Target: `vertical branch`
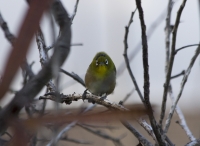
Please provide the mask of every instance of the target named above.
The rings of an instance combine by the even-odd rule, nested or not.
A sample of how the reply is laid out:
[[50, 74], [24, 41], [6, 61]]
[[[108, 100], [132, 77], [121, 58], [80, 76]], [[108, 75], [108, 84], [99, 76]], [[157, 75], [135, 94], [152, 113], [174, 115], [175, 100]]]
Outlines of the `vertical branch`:
[[[171, 23], [170, 24], [171, 20], [171, 13], [173, 6], [173, 0], [169, 0], [168, 2], [167, 15], [166, 19], [165, 34], [165, 51], [166, 55], [165, 62], [165, 67], [166, 79], [167, 77], [167, 72], [169, 63], [170, 49], [170, 41], [171, 25], [170, 27]], [[166, 104], [167, 99], [162, 101], [162, 105], [161, 109], [164, 109], [161, 112], [159, 124], [160, 124], [160, 127], [162, 127], [162, 122], [165, 114]], [[169, 86], [171, 86], [170, 84]]]
[[144, 77], [144, 87], [143, 85], [144, 91], [144, 96], [145, 104], [149, 112], [149, 117], [153, 130], [158, 141], [160, 145], [161, 145], [165, 146], [166, 144], [161, 134], [160, 130], [154, 117], [153, 112], [149, 99], [149, 95], [150, 91], [149, 89], [150, 85], [149, 78], [149, 73], [148, 56], [148, 49], [146, 33], [146, 26], [144, 21], [143, 10], [141, 6], [141, 0], [136, 0], [136, 4], [139, 12], [139, 16], [141, 25], [142, 37], [143, 55], [143, 59]]
[[125, 61], [127, 68], [127, 69], [132, 80], [136, 90], [142, 102], [144, 103], [144, 99], [140, 90], [137, 84], [136, 80], [130, 67], [129, 61], [127, 53], [128, 47], [128, 35], [130, 26], [133, 21], [133, 17], [137, 9], [135, 11], [131, 13], [131, 16], [128, 24], [125, 28], [124, 44], [124, 55], [123, 53]]
[[[173, 0], [169, 0], [168, 5], [168, 9], [166, 21], [165, 33], [166, 35], [165, 41], [166, 43], [165, 48], [166, 52], [165, 69], [165, 73], [167, 74], [168, 67], [169, 63], [170, 47], [170, 38], [171, 28], [170, 21], [171, 17], [171, 13], [173, 6], [173, 2], [174, 4]], [[191, 141], [195, 140], [195, 139], [187, 125], [185, 118], [181, 110], [178, 105], [177, 105], [175, 109], [177, 114], [178, 114], [180, 120], [180, 124], [185, 131], [188, 136], [189, 137]], [[173, 89], [171, 83], [169, 83], [168, 92], [169, 96], [174, 104], [175, 100], [173, 93]], [[165, 113], [164, 114], [165, 110], [161, 111], [161, 116], [162, 114], [160, 121], [159, 121], [162, 128], [162, 123]], [[163, 103], [164, 108], [166, 109], [166, 103]], [[177, 53], [180, 49], [185, 48], [183, 47], [181, 48], [176, 50]], [[165, 102], [167, 101], [162, 101]], [[190, 44], [189, 46], [191, 46]]]
[[166, 105], [167, 95], [168, 89], [170, 82], [171, 74], [174, 61], [175, 53], [176, 41], [176, 37], [179, 24], [181, 15], [184, 7], [186, 3], [187, 0], [183, 0], [183, 1], [177, 13], [177, 17], [175, 23], [174, 28], [172, 32], [173, 36], [172, 35], [172, 40], [171, 53], [168, 67], [167, 71], [166, 78], [164, 86], [163, 99], [161, 110], [160, 121], [159, 123], [162, 125], [161, 123], [162, 123], [164, 116], [164, 115], [166, 108], [165, 109]]
[[[191, 61], [188, 67], [182, 80], [182, 81], [179, 93], [176, 99], [171, 108], [170, 112], [166, 121], [166, 123], [164, 131], [166, 134], [170, 125], [173, 114], [177, 104], [181, 96], [186, 82], [190, 73], [194, 63], [200, 52], [200, 46], [197, 47], [199, 48], [197, 48], [195, 53], [191, 60]], [[190, 135], [189, 137], [192, 137], [189, 139], [193, 139], [194, 137]]]
[[[158, 29], [158, 27], [164, 19], [166, 14], [166, 10], [164, 10], [156, 19], [149, 27], [147, 31], [147, 36], [149, 40], [156, 29], [157, 27]], [[138, 53], [141, 49], [141, 44], [142, 42], [141, 41], [138, 43], [137, 44], [132, 51], [129, 56], [129, 61], [132, 61], [134, 58]], [[123, 73], [126, 68], [124, 64], [124, 63], [123, 61], [117, 69], [117, 76], [119, 76]]]
[[[46, 45], [45, 43], [43, 34], [41, 28], [40, 30], [40, 26], [38, 30], [36, 33], [36, 40], [39, 52], [40, 58], [40, 62], [42, 67], [46, 66], [45, 65], [49, 60], [49, 58], [47, 52]], [[56, 92], [57, 90], [56, 86], [53, 84], [52, 80], [51, 80], [47, 83], [47, 87], [50, 92]]]

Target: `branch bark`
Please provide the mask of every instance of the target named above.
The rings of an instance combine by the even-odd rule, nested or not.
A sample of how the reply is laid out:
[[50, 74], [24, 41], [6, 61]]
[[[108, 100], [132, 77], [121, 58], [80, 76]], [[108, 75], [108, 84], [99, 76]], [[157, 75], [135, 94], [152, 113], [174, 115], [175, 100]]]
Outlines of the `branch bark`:
[[162, 136], [160, 128], [158, 126], [153, 114], [153, 112], [149, 98], [149, 94], [150, 92], [149, 88], [150, 86], [149, 77], [149, 73], [148, 56], [148, 49], [146, 33], [146, 26], [144, 21], [143, 10], [141, 4], [141, 0], [136, 0], [136, 4], [139, 12], [139, 16], [141, 25], [142, 37], [143, 55], [143, 59], [144, 77], [144, 87], [143, 85], [144, 91], [144, 95], [145, 105], [149, 112], [149, 117], [151, 124], [152, 127], [156, 137], [160, 145], [161, 145], [165, 146], [166, 144]]

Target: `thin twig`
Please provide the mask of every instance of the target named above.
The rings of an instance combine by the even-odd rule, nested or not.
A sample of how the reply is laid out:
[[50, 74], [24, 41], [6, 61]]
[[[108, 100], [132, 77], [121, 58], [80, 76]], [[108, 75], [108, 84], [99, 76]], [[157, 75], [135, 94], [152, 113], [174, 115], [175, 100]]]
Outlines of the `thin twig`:
[[143, 59], [144, 77], [144, 87], [143, 85], [144, 91], [144, 101], [145, 105], [149, 112], [149, 119], [155, 135], [158, 141], [159, 145], [165, 146], [166, 145], [165, 141], [162, 136], [161, 131], [157, 124], [157, 123], [153, 114], [153, 112], [149, 98], [150, 90], [149, 73], [148, 56], [148, 47], [146, 33], [146, 26], [144, 21], [143, 10], [141, 4], [141, 0], [136, 0], [136, 4], [139, 12], [139, 16], [141, 25], [142, 37], [143, 55]]
[[[42, 67], [46, 66], [45, 65], [49, 60], [48, 53], [47, 55], [46, 45], [45, 43], [43, 34], [41, 28], [40, 30], [40, 26], [38, 30], [36, 33], [36, 40], [38, 47], [40, 58], [40, 62]], [[47, 84], [47, 87], [50, 92], [56, 92], [57, 90], [57, 89], [53, 82], [52, 81], [51, 79]]]
[[[13, 46], [16, 39], [16, 37], [11, 33], [7, 24], [3, 18], [0, 12], [0, 25], [5, 35], [5, 36], [7, 39], [11, 44]], [[34, 75], [34, 74], [31, 68], [31, 65], [28, 64], [26, 60], [26, 58], [21, 65], [22, 66], [20, 66], [23, 72], [23, 74], [25, 74], [30, 77], [28, 78], [31, 79]]]
[[122, 121], [122, 124], [128, 129], [132, 132], [139, 141], [141, 143], [145, 146], [154, 146], [142, 135], [129, 123], [125, 121]]
[[127, 69], [134, 85], [137, 92], [142, 102], [144, 102], [144, 99], [140, 90], [138, 86], [135, 78], [130, 67], [130, 66], [127, 54], [128, 44], [127, 40], [128, 40], [129, 29], [131, 24], [133, 21], [133, 17], [137, 9], [135, 11], [131, 13], [131, 16], [127, 26], [125, 28], [124, 44], [124, 58], [126, 63]]
[[76, 0], [76, 2], [74, 12], [72, 16], [71, 17], [71, 21], [73, 21], [77, 11], [79, 0]]
[[[182, 80], [182, 81], [179, 93], [177, 97], [170, 110], [170, 112], [166, 121], [166, 123], [164, 131], [166, 134], [170, 125], [173, 114], [177, 104], [181, 96], [186, 82], [190, 73], [194, 63], [200, 52], [200, 45], [199, 45], [195, 52], [194, 56], [193, 56], [189, 65]], [[186, 132], [188, 136], [191, 140], [195, 139], [190, 131], [186, 131]]]
[[[60, 138], [61, 140], [62, 135], [68, 131], [77, 124], [78, 120], [76, 120], [74, 121], [69, 124], [58, 133], [55, 138], [52, 139], [47, 145], [47, 146], [56, 145], [56, 143], [57, 143]], [[96, 106], [97, 105], [92, 105], [88, 107], [81, 113], [86, 113], [87, 112]]]
[[[168, 7], [168, 13], [166, 21], [166, 29], [165, 27], [166, 35], [166, 54], [165, 71], [166, 75], [167, 73], [169, 62], [170, 41], [170, 37], [171, 27], [170, 23], [172, 7], [173, 5], [173, 1], [171, 0], [169, 0]], [[178, 105], [176, 107], [176, 112], [178, 115], [181, 121], [181, 124], [182, 122], [184, 126], [185, 124], [184, 129], [186, 131], [190, 131], [187, 125], [186, 121], [182, 112]], [[169, 95], [173, 103], [174, 103], [174, 99], [173, 90], [171, 83], [169, 83], [168, 92]], [[171, 79], [172, 79], [181, 75], [184, 75], [185, 74], [185, 70], [184, 70], [179, 74], [171, 77]], [[182, 47], [176, 50], [175, 53], [175, 54], [180, 50], [184, 48], [194, 46], [192, 45], [188, 45], [183, 47]]]
[[0, 12], [0, 25], [1, 27], [4, 32], [5, 36], [9, 42], [13, 45], [16, 39], [12, 33], [10, 31], [7, 25], [7, 24], [4, 20]]
[[78, 144], [84, 144], [87, 145], [85, 144], [89, 145], [94, 144], [92, 142], [80, 140], [75, 139], [66, 137], [67, 138], [62, 138], [59, 140], [64, 140]]
[[137, 120], [140, 125], [144, 128], [153, 139], [156, 143], [157, 145], [158, 143], [154, 133], [152, 128], [144, 119], [140, 118]]
[[133, 93], [134, 93], [135, 89], [132, 89], [124, 98], [121, 102], [120, 100], [120, 104], [122, 104], [123, 105]]
[[[165, 32], [165, 55], [166, 53], [165, 62], [165, 75], [167, 79], [167, 73], [169, 64], [170, 50], [170, 42], [171, 26], [171, 12], [174, 4], [173, 0], [169, 0], [168, 2], [167, 13], [166, 21]], [[162, 108], [167, 108], [165, 107], [166, 105], [166, 101], [167, 100], [163, 101], [162, 106], [165, 106]], [[161, 113], [162, 118], [164, 118], [164, 114], [165, 113], [162, 113], [166, 111], [164, 109]], [[159, 125], [160, 123], [160, 127], [162, 127], [162, 120], [158, 121], [160, 122]]]
[[[164, 19], [166, 15], [166, 10], [163, 10], [163, 11], [153, 22], [149, 27], [147, 31], [147, 35], [148, 39], [150, 39], [154, 32], [158, 27]], [[130, 53], [129, 58], [130, 63], [139, 52], [141, 50], [141, 46], [142, 42], [141, 41], [137, 43], [137, 44]], [[119, 76], [125, 71], [126, 67], [125, 63], [123, 61], [117, 69], [117, 76]]]
[[188, 127], [186, 122], [184, 122], [186, 121], [180, 118], [181, 122], [180, 121], [176, 121], [176, 123], [180, 125], [182, 128], [182, 130], [183, 128], [189, 138], [191, 142], [192, 141], [198, 140], [193, 136], [193, 135]]
[[175, 54], [179, 51], [186, 48], [196, 46], [200, 45], [198, 44], [194, 44], [190, 45], [187, 45], [180, 48], [176, 49]]
[[69, 124], [63, 129], [61, 129], [63, 130], [59, 132], [57, 136], [50, 141], [47, 145], [47, 146], [56, 145], [57, 141], [61, 138], [61, 136], [73, 127], [77, 124], [77, 121], [74, 121]]
[[123, 137], [121, 139], [119, 138], [115, 138], [107, 134], [102, 132], [103, 131], [98, 130], [94, 130], [90, 128], [88, 128], [88, 127], [81, 124], [77, 124], [77, 125], [86, 130], [92, 133], [105, 139], [111, 140], [112, 141], [118, 146], [123, 146], [123, 145], [120, 141]]
[[198, 139], [199, 140], [192, 141], [186, 144], [185, 146], [199, 146], [200, 144], [200, 140]]
[[[92, 142], [80, 140], [75, 139], [66, 137], [59, 139], [62, 140], [72, 142], [78, 144], [88, 144], [88, 145], [92, 144]], [[38, 142], [48, 142], [51, 140], [45, 139], [37, 139]]]
[[[178, 115], [181, 122], [181, 124], [185, 125], [184, 126], [183, 129], [186, 131], [188, 131], [188, 133], [191, 133], [190, 129], [188, 127], [184, 116], [179, 106], [177, 104], [175, 109], [176, 111], [176, 112]], [[173, 93], [172, 86], [169, 86], [168, 93], [169, 91], [169, 95], [173, 103], [175, 102], [175, 99]]]
[[[53, 48], [54, 48], [55, 44], [54, 45], [46, 47], [45, 48], [45, 49], [47, 52]], [[81, 43], [76, 43], [74, 44], [69, 45], [71, 46], [83, 46], [83, 44]]]
[[170, 84], [170, 81], [172, 69], [174, 61], [175, 54], [176, 40], [177, 32], [180, 21], [180, 18], [184, 7], [187, 0], [183, 0], [183, 2], [180, 7], [177, 13], [177, 15], [174, 27], [172, 33], [173, 34], [172, 39], [171, 52], [169, 61], [169, 65], [168, 65], [166, 77], [164, 87], [163, 97], [162, 100], [163, 98], [161, 109], [161, 113], [159, 123], [161, 126], [162, 128], [162, 124], [165, 113], [166, 108], [166, 104], [167, 98], [168, 88]]
[[82, 123], [81, 124], [88, 127], [96, 128], [107, 129], [111, 130], [118, 129], [119, 129], [119, 127], [109, 126], [105, 126], [97, 125], [93, 125]]
[[185, 70], [182, 71], [182, 72], [178, 74], [171, 77], [170, 79], [172, 79], [176, 78], [185, 74]]
[[83, 43], [73, 43], [75, 44], [71, 44], [71, 46], [83, 46]]
[[65, 69], [60, 69], [60, 73], [61, 72], [71, 77], [85, 87], [85, 83], [84, 83], [83, 79], [76, 74], [72, 72], [73, 73], [70, 73], [64, 70]]

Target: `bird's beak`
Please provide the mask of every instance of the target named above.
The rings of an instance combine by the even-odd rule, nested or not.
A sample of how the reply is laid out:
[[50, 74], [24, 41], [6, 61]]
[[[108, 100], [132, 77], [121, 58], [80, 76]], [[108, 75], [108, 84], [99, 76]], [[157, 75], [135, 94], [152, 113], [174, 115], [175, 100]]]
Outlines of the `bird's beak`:
[[101, 61], [99, 65], [102, 66], [105, 64], [102, 62]]

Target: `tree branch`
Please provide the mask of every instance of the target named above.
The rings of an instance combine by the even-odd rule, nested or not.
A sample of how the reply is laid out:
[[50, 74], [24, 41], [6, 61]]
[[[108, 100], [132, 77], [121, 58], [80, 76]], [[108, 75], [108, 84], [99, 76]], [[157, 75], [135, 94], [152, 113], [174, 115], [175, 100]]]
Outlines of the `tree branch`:
[[183, 0], [183, 1], [177, 13], [177, 15], [174, 27], [172, 33], [173, 34], [172, 38], [171, 53], [169, 61], [169, 64], [167, 70], [166, 78], [164, 86], [163, 99], [161, 109], [161, 113], [159, 123], [162, 127], [162, 122], [164, 117], [166, 108], [166, 104], [167, 98], [168, 88], [170, 84], [170, 81], [172, 69], [174, 61], [175, 54], [176, 40], [177, 32], [180, 20], [181, 15], [184, 8], [185, 4], [187, 0]]
[[124, 145], [120, 142], [121, 141], [119, 140], [123, 138], [117, 138], [112, 137], [109, 135], [100, 131], [101, 130], [94, 130], [90, 128], [89, 128], [86, 126], [79, 124], [77, 124], [77, 125], [86, 130], [92, 133], [105, 139], [107, 139], [113, 141], [116, 145], [117, 146], [122, 146]]
[[160, 145], [161, 145], [165, 146], [166, 144], [163, 138], [162, 137], [160, 130], [154, 117], [153, 112], [150, 101], [149, 100], [149, 95], [150, 91], [149, 89], [150, 85], [149, 78], [149, 73], [148, 56], [148, 49], [146, 33], [146, 26], [144, 20], [143, 14], [143, 10], [141, 6], [141, 0], [136, 0], [136, 4], [139, 12], [139, 16], [141, 25], [142, 37], [143, 55], [143, 59], [144, 77], [144, 87], [143, 85], [144, 91], [144, 97], [145, 105], [149, 112], [149, 117], [153, 130], [158, 141]]
[[[187, 81], [188, 77], [190, 73], [194, 63], [200, 52], [200, 45], [199, 45], [195, 52], [194, 56], [193, 56], [189, 65], [182, 80], [182, 81], [179, 93], [176, 99], [171, 108], [170, 112], [166, 121], [166, 123], [164, 131], [166, 134], [170, 125], [173, 114], [179, 100], [182, 94], [185, 84]], [[193, 135], [190, 132], [189, 135], [188, 135], [190, 139], [194, 139]]]
[[[21, 65], [25, 58], [30, 43], [35, 31], [36, 31], [38, 27], [39, 21], [41, 18], [44, 11], [48, 6], [49, 0], [45, 0], [41, 2], [40, 0], [36, 0], [32, 2], [29, 10], [28, 11], [23, 23], [22, 24], [18, 38], [15, 42], [14, 46], [9, 56], [9, 58], [6, 64], [3, 75], [2, 82], [0, 85], [0, 99], [4, 96], [7, 91], [12, 80], [19, 66]], [[40, 7], [37, 6], [40, 5]]]
[[133, 83], [138, 94], [142, 102], [144, 102], [144, 99], [140, 90], [138, 86], [135, 78], [130, 67], [130, 66], [127, 54], [128, 46], [128, 42], [127, 42], [129, 30], [130, 26], [133, 21], [133, 17], [137, 9], [135, 11], [131, 13], [131, 16], [128, 24], [125, 28], [124, 44], [124, 55], [123, 53], [125, 61], [127, 68], [128, 71]]
[[139, 141], [141, 143], [145, 146], [153, 146], [150, 142], [139, 133], [131, 124], [125, 121], [122, 121], [122, 124], [128, 129], [132, 132]]
[[[37, 75], [31, 80], [17, 93], [13, 99], [7, 106], [7, 107], [0, 111], [0, 123], [1, 127], [0, 128], [0, 132], [1, 132], [6, 128], [8, 123], [7, 122], [10, 118], [16, 116], [23, 107], [23, 106], [31, 101], [43, 87], [53, 76], [55, 76], [56, 72], [55, 68], [60, 68], [60, 67], [63, 63], [68, 55], [70, 49], [71, 35], [71, 27], [70, 29], [71, 24], [70, 19], [66, 11], [62, 5], [60, 1], [54, 1], [52, 5], [52, 8], [54, 16], [61, 29], [61, 36], [58, 40], [57, 44], [56, 44], [54, 53], [49, 61]], [[29, 25], [25, 25], [29, 28], [30, 30]], [[21, 55], [22, 52], [19, 51]], [[39, 3], [40, 3], [41, 6], [41, 0]], [[34, 12], [35, 14], [35, 10], [34, 8]]]

